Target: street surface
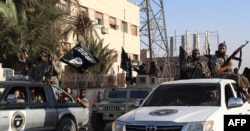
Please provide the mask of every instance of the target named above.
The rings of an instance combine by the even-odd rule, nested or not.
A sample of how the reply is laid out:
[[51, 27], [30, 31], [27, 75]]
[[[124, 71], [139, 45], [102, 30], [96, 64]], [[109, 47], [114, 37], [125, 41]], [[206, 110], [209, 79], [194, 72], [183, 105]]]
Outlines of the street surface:
[[[105, 130], [103, 131], [112, 131], [111, 124], [113, 123], [108, 123], [106, 126]], [[89, 122], [88, 127], [88, 131], [93, 131], [91, 127], [91, 124]]]

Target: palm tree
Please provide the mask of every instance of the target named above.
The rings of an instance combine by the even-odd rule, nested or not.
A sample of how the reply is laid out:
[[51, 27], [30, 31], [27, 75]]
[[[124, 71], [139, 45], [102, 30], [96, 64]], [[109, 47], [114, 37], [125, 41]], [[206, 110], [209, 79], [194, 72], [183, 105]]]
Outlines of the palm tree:
[[91, 85], [92, 83], [93, 87], [103, 87], [103, 83], [108, 72], [111, 67], [117, 58], [117, 55], [114, 50], [111, 50], [108, 48], [109, 44], [104, 46], [103, 43], [103, 39], [101, 40], [94, 39], [94, 37], [89, 37], [87, 41], [88, 41], [88, 48], [91, 53], [99, 60], [96, 64], [88, 68], [86, 72], [89, 74], [87, 75], [91, 75], [96, 77], [95, 81], [88, 83]]
[[115, 51], [111, 50], [108, 48], [109, 44], [105, 46], [103, 44], [103, 39], [98, 41], [98, 40], [93, 37], [92, 34], [93, 28], [92, 21], [85, 12], [77, 11], [79, 12], [71, 17], [70, 16], [68, 28], [63, 32], [66, 40], [68, 35], [69, 36], [70, 33], [73, 32], [73, 36], [76, 36], [77, 41], [80, 42], [85, 43], [86, 47], [90, 50], [90, 52], [94, 54], [100, 61], [98, 64], [96, 64], [88, 69], [87, 72], [91, 74], [98, 74], [102, 75], [107, 74], [112, 65], [115, 60], [117, 56], [117, 54], [115, 54]]
[[115, 51], [108, 48], [109, 44], [108, 44], [104, 46], [103, 43], [103, 39], [99, 41], [98, 40], [93, 38], [94, 37], [90, 37], [88, 40], [89, 44], [88, 42], [89, 49], [92, 54], [96, 56], [96, 57], [99, 61], [98, 63], [88, 69], [88, 72], [94, 74], [98, 74], [103, 75], [107, 74], [109, 70], [117, 58], [117, 55]]
[[72, 31], [73, 33], [73, 37], [76, 37], [76, 39], [78, 42], [81, 41], [85, 41], [86, 44], [89, 36], [90, 37], [92, 33], [93, 25], [92, 27], [92, 22], [85, 12], [80, 12], [80, 10], [77, 14], [73, 15], [68, 19], [69, 21], [69, 25], [66, 30], [65, 28], [64, 35], [66, 40], [68, 36]]
[[21, 3], [25, 6], [19, 8], [24, 10], [23, 17], [21, 18], [25, 18], [26, 22], [24, 22], [28, 30], [28, 33], [25, 41], [25, 45], [28, 49], [31, 54], [37, 54], [38, 51], [44, 50], [48, 52], [54, 52], [58, 53], [58, 49], [61, 37], [62, 37], [61, 31], [61, 27], [58, 25], [56, 25], [56, 23], [59, 19], [63, 21], [62, 15], [63, 16], [68, 13], [66, 13], [56, 6], [55, 0], [28, 0]]
[[[56, 5], [56, 0], [22, 0], [24, 1], [15, 0], [15, 4], [12, 0], [5, 0], [7, 1], [2, 0], [0, 6], [0, 18], [4, 18], [0, 20], [0, 44], [1, 50], [0, 58], [4, 66], [12, 68], [13, 63], [17, 63], [19, 54], [21, 53], [20, 47], [24, 47], [28, 53], [31, 57], [35, 57], [39, 51], [44, 50], [48, 52], [53, 52], [58, 53], [58, 49], [60, 41], [62, 34], [61, 27], [55, 24], [57, 20], [61, 19], [63, 15], [67, 14], [60, 9]], [[15, 58], [15, 60], [9, 60], [9, 58]], [[8, 56], [8, 60], [4, 59]]]
[[[5, 1], [0, 1], [0, 42], [1, 51], [0, 55], [0, 59], [4, 64], [11, 65], [12, 60], [13, 61], [16, 61], [16, 56], [15, 52], [18, 46], [16, 45], [17, 35], [18, 35], [20, 31], [18, 25], [18, 20], [16, 8], [15, 3], [11, 0], [7, 0]], [[11, 51], [11, 50], [15, 50], [15, 51]]]

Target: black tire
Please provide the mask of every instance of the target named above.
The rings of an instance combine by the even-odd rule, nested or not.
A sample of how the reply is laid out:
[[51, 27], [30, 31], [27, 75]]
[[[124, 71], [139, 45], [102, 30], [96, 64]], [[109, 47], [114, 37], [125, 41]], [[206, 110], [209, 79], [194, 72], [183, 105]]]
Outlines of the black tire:
[[57, 126], [56, 131], [77, 131], [77, 129], [76, 125], [72, 119], [68, 118], [62, 118]]
[[103, 131], [105, 129], [106, 123], [102, 118], [100, 113], [92, 112], [91, 119], [91, 126], [94, 131]]

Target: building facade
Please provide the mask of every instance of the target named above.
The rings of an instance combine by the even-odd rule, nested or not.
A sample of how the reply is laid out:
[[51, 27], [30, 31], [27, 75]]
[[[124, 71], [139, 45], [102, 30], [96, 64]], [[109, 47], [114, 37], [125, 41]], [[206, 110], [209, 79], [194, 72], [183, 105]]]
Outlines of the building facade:
[[[92, 22], [93, 28], [93, 36], [98, 40], [103, 40], [104, 46], [108, 44], [109, 49], [115, 51], [117, 55], [117, 59], [113, 64], [108, 74], [118, 77], [119, 81], [125, 76], [124, 71], [120, 68], [122, 47], [123, 47], [126, 52], [130, 58], [132, 62], [138, 63], [140, 60], [140, 36], [139, 32], [140, 22], [140, 9], [138, 5], [127, 0], [77, 0], [79, 1], [71, 0], [60, 0], [59, 6], [70, 12], [71, 15], [75, 15], [80, 11], [86, 13]], [[67, 41], [63, 41], [61, 45], [69, 49], [71, 49], [76, 43], [76, 39], [72, 35]], [[66, 77], [64, 81], [70, 82], [73, 78], [72, 82], [75, 83], [81, 82], [81, 79], [76, 79], [79, 75], [75, 76], [72, 78]], [[136, 72], [134, 72], [132, 76], [136, 76]], [[64, 68], [67, 70], [67, 67]]]
[[[122, 69], [120, 67], [121, 56], [121, 52], [122, 46], [128, 54], [132, 61], [140, 61], [140, 37], [139, 33], [140, 19], [140, 15], [139, 6], [127, 0], [79, 0], [80, 6], [77, 6], [76, 1], [69, 4], [66, 0], [61, 0], [61, 5], [68, 7], [72, 15], [77, 13], [79, 10], [87, 13], [88, 17], [93, 21], [93, 35], [96, 39], [103, 40], [104, 45], [110, 44], [108, 49], [115, 50], [118, 55], [117, 60], [113, 65], [110, 72], [112, 74], [117, 74], [122, 72]], [[68, 47], [72, 48], [75, 44], [75, 40], [73, 37], [66, 42], [72, 44]]]

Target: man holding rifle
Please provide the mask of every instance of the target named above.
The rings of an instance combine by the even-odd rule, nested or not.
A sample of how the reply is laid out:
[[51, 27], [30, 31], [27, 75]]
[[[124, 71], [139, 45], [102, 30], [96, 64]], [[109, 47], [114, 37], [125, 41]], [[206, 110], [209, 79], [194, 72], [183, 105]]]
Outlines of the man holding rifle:
[[236, 58], [235, 55], [237, 55], [248, 42], [247, 40], [247, 43], [241, 46], [235, 51], [234, 51], [232, 55], [229, 56], [226, 54], [227, 46], [225, 43], [220, 43], [218, 47], [218, 50], [214, 53], [216, 54], [211, 57], [211, 68], [212, 76], [216, 78], [221, 78], [232, 79], [236, 81], [238, 86], [238, 89], [236, 89], [245, 93], [247, 97], [249, 102], [250, 102], [250, 95], [248, 99], [248, 94], [249, 82], [247, 78], [242, 75], [236, 74], [235, 75], [232, 66], [232, 59], [241, 60], [241, 58]]
[[[216, 51], [214, 56], [212, 56], [211, 61], [211, 70], [213, 77], [221, 78], [225, 78], [229, 76], [229, 75], [233, 73], [232, 64], [231, 60], [230, 62], [225, 64], [225, 62], [228, 58], [228, 57], [227, 53], [226, 55], [227, 47], [225, 43], [220, 43], [218, 47], [218, 50]], [[223, 65], [225, 66], [222, 66]]]

